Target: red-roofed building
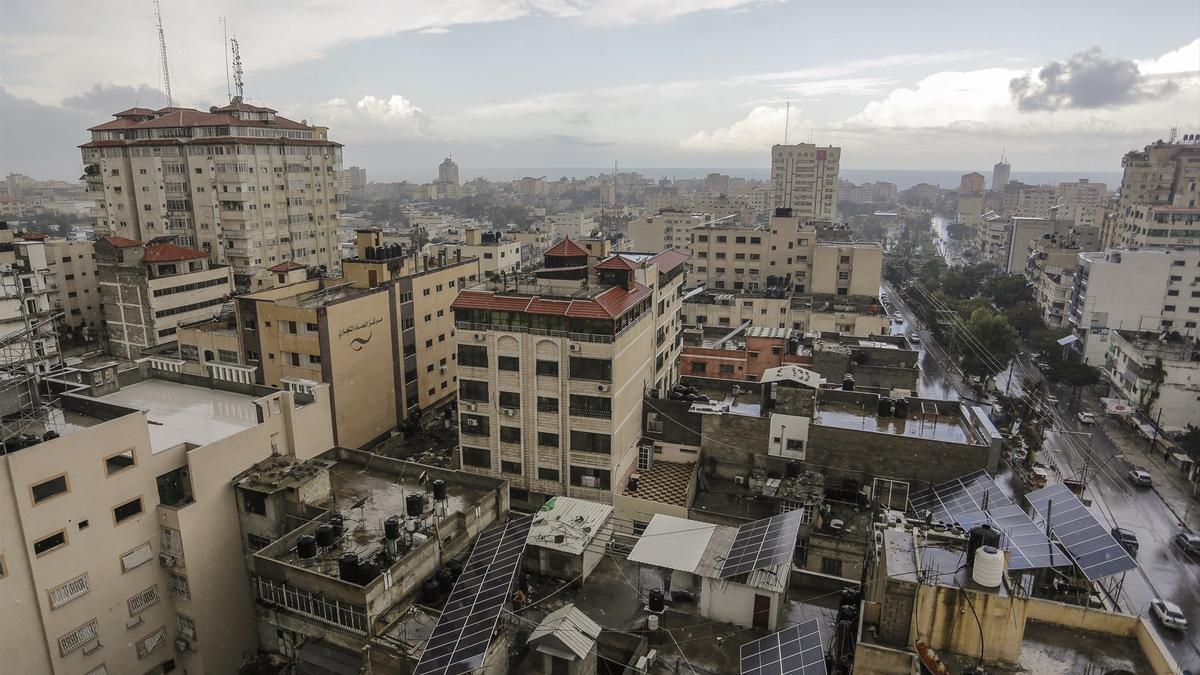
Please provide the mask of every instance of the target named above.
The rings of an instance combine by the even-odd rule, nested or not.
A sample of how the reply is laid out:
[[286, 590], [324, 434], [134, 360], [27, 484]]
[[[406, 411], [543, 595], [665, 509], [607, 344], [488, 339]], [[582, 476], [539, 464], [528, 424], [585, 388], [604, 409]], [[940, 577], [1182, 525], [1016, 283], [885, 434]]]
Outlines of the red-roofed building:
[[96, 268], [108, 350], [114, 356], [130, 359], [139, 358], [144, 350], [173, 341], [179, 325], [217, 316], [233, 293], [231, 269], [227, 266], [211, 264], [207, 253], [159, 238], [149, 244], [110, 234], [95, 242]]
[[[174, 236], [176, 244], [203, 252], [212, 263], [232, 266], [236, 290], [246, 292], [271, 287], [275, 278], [268, 268], [286, 260], [335, 273], [339, 262], [337, 232], [338, 212], [345, 207], [346, 189], [341, 166], [341, 145], [328, 139], [328, 129], [278, 115], [274, 109], [248, 103], [236, 97], [226, 105], [202, 110], [184, 107], [132, 108], [116, 113], [110, 121], [89, 128], [91, 140], [81, 146], [85, 182], [96, 203], [95, 232], [144, 243], [165, 235]], [[268, 175], [277, 178], [271, 186], [260, 184]]]

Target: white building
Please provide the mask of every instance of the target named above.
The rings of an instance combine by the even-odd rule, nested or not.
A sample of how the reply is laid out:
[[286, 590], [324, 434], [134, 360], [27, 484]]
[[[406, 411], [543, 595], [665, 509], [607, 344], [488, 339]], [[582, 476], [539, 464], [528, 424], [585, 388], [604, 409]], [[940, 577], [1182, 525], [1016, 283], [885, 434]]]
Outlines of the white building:
[[838, 198], [838, 179], [841, 148], [832, 146], [820, 148], [815, 145], [803, 143], [792, 145], [773, 145], [772, 150], [772, 209], [790, 208], [793, 214], [806, 222], [815, 220], [832, 221], [835, 217]]
[[1113, 332], [1109, 350], [1104, 363], [1104, 370], [1121, 395], [1139, 408], [1165, 431], [1183, 431], [1187, 425], [1200, 426], [1200, 344], [1194, 336], [1182, 336], [1176, 333], [1142, 332], [1118, 330]]

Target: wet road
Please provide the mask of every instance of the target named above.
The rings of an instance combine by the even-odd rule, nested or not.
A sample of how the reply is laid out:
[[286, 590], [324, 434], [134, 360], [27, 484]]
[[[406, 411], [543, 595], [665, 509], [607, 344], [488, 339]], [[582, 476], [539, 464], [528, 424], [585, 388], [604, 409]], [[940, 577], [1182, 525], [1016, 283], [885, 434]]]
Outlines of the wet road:
[[[893, 315], [892, 335], [909, 336], [916, 332], [920, 341], [915, 343], [909, 338], [910, 346], [918, 350], [919, 358], [918, 363], [921, 373], [918, 383], [917, 395], [924, 398], [947, 400], [956, 400], [973, 397], [975, 393], [961, 383], [961, 377], [956, 373], [950, 375], [946, 365], [950, 363], [949, 358], [921, 325], [910, 308], [900, 297], [898, 291], [885, 281], [880, 289], [887, 294], [888, 300], [885, 305], [889, 314]], [[899, 312], [903, 317], [903, 321], [897, 321], [894, 315]]]

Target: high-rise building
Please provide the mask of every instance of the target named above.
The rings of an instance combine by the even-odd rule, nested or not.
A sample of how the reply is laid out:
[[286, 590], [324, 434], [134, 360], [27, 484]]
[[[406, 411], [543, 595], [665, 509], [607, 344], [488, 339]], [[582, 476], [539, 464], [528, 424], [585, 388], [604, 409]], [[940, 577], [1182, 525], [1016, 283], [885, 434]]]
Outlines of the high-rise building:
[[235, 98], [230, 104], [206, 112], [188, 108], [133, 108], [114, 114], [115, 120], [90, 128], [91, 140], [81, 146], [87, 187], [96, 202], [95, 232], [144, 242], [163, 235], [175, 236], [179, 244], [204, 251], [211, 262], [231, 265], [238, 292], [253, 291], [266, 285], [269, 267], [290, 260], [309, 266], [323, 265], [333, 271], [339, 262], [337, 233], [338, 213], [345, 205], [341, 145], [328, 139], [326, 128], [280, 117], [274, 109], [252, 105]]
[[363, 197], [365, 188], [367, 184], [367, 173], [364, 168], [356, 166], [351, 166], [346, 172], [348, 183], [348, 193], [352, 196], [359, 197]]
[[657, 214], [635, 219], [627, 224], [627, 236], [632, 239], [635, 250], [658, 250], [675, 249], [691, 255], [691, 230], [711, 220], [708, 214], [669, 210], [665, 210]]
[[704, 190], [709, 193], [718, 194], [728, 194], [730, 190], [730, 176], [714, 172], [707, 175], [704, 184]]
[[980, 226], [983, 213], [985, 182], [983, 175], [977, 172], [966, 173], [961, 177], [956, 212], [956, 222], [972, 226]]
[[545, 252], [545, 267], [533, 278], [462, 291], [453, 304], [457, 329], [461, 441], [460, 454], [463, 471], [503, 478], [511, 484], [513, 501], [540, 504], [551, 495], [575, 496], [609, 503], [636, 467], [642, 430], [642, 399], [651, 389], [665, 397], [677, 380], [677, 362], [682, 343], [681, 297], [686, 258], [681, 252], [619, 253], [594, 264], [588, 250], [568, 238]]
[[[52, 275], [42, 240], [14, 240], [14, 234], [5, 222], [0, 222], [0, 335], [11, 336], [27, 330], [30, 338], [0, 350], [0, 368], [25, 372], [46, 372], [58, 357], [58, 344], [51, 316], [56, 310], [52, 303]], [[8, 401], [1, 401], [0, 406], [4, 414], [9, 414]]]
[[841, 148], [830, 146], [821, 149], [814, 144], [794, 144], [772, 146], [772, 209], [787, 208], [796, 216], [805, 221], [832, 221], [835, 217], [838, 198], [838, 178]]
[[1003, 152], [1000, 161], [993, 166], [991, 186], [992, 191], [1001, 189], [1009, 182], [1011, 174], [1011, 166], [1006, 160]]
[[102, 304], [94, 245], [95, 241], [38, 237], [38, 233], [28, 232], [25, 236], [26, 240], [32, 237], [40, 239], [45, 245], [52, 299], [56, 310], [63, 313], [62, 323], [65, 330], [72, 338], [94, 341], [99, 338], [102, 325]]
[[[1155, 240], [1151, 245], [1171, 242], [1170, 228], [1179, 226], [1151, 227], [1145, 222], [1157, 220], [1151, 213], [1163, 214], [1200, 209], [1200, 135], [1184, 135], [1182, 142], [1170, 143], [1160, 141], [1146, 146], [1143, 150], [1127, 153], [1122, 162], [1124, 170], [1118, 198], [1115, 218], [1106, 222], [1103, 240], [1105, 246], [1137, 244], [1138, 235], [1146, 235], [1139, 229], [1162, 230], [1163, 234], [1150, 237]], [[1180, 245], [1200, 245], [1200, 239], [1185, 235]], [[1197, 211], [1189, 217], [1193, 223], [1196, 219]]]
[[460, 184], [459, 169], [458, 165], [453, 161], [451, 157], [447, 157], [439, 166], [439, 175], [438, 182], [443, 183], [451, 184], [456, 186]]

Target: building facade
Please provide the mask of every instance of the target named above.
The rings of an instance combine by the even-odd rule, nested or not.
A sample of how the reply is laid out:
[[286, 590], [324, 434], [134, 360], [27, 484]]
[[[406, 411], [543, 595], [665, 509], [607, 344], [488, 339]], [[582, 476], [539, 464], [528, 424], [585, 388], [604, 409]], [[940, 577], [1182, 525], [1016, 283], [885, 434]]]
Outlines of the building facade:
[[1011, 174], [1011, 165], [1007, 162], [1003, 152], [1000, 161], [993, 166], [991, 185], [991, 190], [1000, 190], [1009, 182]]
[[1145, 146], [1143, 150], [1128, 152], [1122, 160], [1123, 174], [1116, 206], [1116, 216], [1108, 225], [1103, 235], [1104, 247], [1124, 245], [1130, 240], [1139, 217], [1137, 212], [1148, 213], [1150, 207], [1174, 207], [1188, 209], [1200, 208], [1200, 136], [1187, 134], [1182, 142], [1168, 143], [1161, 141]]
[[[0, 222], [0, 315], [0, 335], [8, 336], [25, 331], [30, 339], [13, 343], [0, 350], [0, 367], [14, 373], [47, 372], [59, 357], [58, 344], [52, 315], [58, 311], [54, 304], [54, 276], [49, 265], [44, 245], [40, 239], [14, 241], [14, 234], [5, 223]], [[0, 406], [8, 414], [8, 403], [4, 402]]]
[[820, 148], [812, 144], [801, 143], [792, 145], [773, 145], [772, 150], [771, 174], [772, 180], [772, 209], [789, 208], [795, 216], [806, 222], [817, 220], [824, 221], [834, 221], [838, 199], [838, 180], [841, 148], [831, 146]]
[[1113, 334], [1103, 365], [1105, 373], [1123, 397], [1136, 406], [1162, 429], [1182, 432], [1189, 426], [1200, 426], [1200, 344], [1194, 334], [1185, 336], [1177, 333], [1145, 332], [1117, 330]]
[[102, 327], [102, 305], [97, 266], [93, 241], [51, 238], [43, 239], [50, 272], [50, 281], [55, 308], [63, 312], [63, 329], [70, 337], [87, 341], [99, 340]]

